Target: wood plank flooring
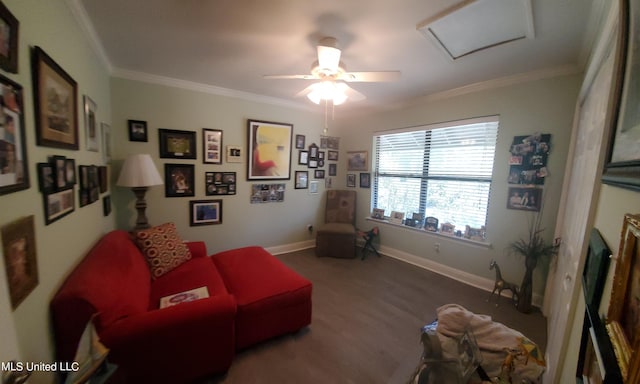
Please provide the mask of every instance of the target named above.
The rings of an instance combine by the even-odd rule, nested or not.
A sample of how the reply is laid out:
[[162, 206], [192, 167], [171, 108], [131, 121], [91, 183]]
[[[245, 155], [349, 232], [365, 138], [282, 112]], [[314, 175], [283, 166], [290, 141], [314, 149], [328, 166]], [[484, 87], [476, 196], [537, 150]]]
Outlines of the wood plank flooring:
[[538, 344], [543, 351], [546, 347], [546, 320], [539, 311], [529, 314], [523, 314], [517, 311], [507, 298], [502, 297], [499, 307], [494, 306], [495, 296], [488, 303], [489, 293], [392, 258], [369, 255], [365, 260], [353, 259], [317, 258], [312, 249], [276, 256], [283, 262], [313, 282], [313, 312], [311, 325], [297, 333], [272, 340], [238, 353], [227, 374], [206, 380], [203, 384], [340, 383], [405, 383], [415, 368], [421, 355], [420, 328], [436, 319], [436, 308], [449, 303], [457, 303], [475, 313], [489, 315], [496, 321], [518, 330]]

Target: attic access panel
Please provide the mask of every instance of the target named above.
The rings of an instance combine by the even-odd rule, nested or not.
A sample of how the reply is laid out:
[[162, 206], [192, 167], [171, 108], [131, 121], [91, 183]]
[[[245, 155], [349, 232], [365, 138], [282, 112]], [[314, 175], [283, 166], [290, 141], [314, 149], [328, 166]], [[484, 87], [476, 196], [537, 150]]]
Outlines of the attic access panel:
[[431, 18], [426, 20], [417, 25], [417, 30], [426, 36], [445, 52], [450, 59], [455, 60], [475, 52], [525, 38], [534, 39], [534, 33], [531, 0], [466, 0]]

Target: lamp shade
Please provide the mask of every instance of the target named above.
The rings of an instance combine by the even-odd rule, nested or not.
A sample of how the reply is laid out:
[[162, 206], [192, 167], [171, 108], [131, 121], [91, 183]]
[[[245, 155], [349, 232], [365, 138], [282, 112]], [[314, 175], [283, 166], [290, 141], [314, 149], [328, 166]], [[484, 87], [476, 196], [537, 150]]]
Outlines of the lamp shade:
[[149, 154], [135, 154], [133, 155], [129, 155], [125, 161], [116, 184], [119, 186], [130, 187], [145, 187], [157, 185], [161, 185], [164, 183]]

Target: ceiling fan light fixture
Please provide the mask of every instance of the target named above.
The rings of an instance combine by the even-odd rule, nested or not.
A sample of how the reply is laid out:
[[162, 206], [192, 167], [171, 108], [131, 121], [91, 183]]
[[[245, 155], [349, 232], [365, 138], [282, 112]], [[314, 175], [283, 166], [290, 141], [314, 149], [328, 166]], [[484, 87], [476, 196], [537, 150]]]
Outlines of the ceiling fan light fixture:
[[342, 83], [336, 83], [332, 81], [325, 81], [316, 83], [311, 86], [311, 91], [306, 95], [310, 100], [316, 104], [320, 104], [321, 101], [326, 100], [331, 100], [334, 105], [339, 105], [345, 102], [348, 98], [345, 92], [347, 86]]

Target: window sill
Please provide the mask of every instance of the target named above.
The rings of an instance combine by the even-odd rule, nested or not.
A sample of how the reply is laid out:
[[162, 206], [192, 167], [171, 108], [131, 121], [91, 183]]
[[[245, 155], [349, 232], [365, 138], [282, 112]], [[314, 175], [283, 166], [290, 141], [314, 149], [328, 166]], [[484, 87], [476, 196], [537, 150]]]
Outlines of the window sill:
[[421, 228], [417, 228], [400, 224], [393, 223], [388, 220], [383, 220], [377, 219], [370, 217], [366, 217], [365, 220], [373, 222], [385, 224], [391, 226], [397, 227], [416, 232], [432, 236], [440, 237], [450, 239], [456, 241], [462, 242], [487, 248], [491, 248], [491, 243], [484, 241], [479, 241], [451, 235], [448, 235], [437, 232], [428, 231]]

